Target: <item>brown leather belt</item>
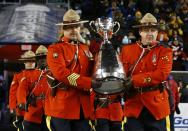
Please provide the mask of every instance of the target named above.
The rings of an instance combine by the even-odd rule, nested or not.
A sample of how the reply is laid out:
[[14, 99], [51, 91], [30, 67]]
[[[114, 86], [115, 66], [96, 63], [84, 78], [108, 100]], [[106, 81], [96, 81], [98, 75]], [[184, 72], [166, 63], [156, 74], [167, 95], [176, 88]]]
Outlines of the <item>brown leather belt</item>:
[[165, 87], [164, 86], [163, 84], [160, 84], [158, 85], [146, 87], [140, 87], [135, 89], [137, 93], [141, 93], [146, 92], [158, 90], [163, 91]]

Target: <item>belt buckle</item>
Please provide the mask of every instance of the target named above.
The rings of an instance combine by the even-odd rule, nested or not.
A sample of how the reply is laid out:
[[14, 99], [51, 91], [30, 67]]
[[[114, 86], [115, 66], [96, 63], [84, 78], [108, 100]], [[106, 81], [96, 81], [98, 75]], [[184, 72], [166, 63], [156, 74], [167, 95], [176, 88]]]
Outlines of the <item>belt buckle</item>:
[[142, 87], [139, 87], [138, 90], [138, 91], [141, 95], [143, 92]]

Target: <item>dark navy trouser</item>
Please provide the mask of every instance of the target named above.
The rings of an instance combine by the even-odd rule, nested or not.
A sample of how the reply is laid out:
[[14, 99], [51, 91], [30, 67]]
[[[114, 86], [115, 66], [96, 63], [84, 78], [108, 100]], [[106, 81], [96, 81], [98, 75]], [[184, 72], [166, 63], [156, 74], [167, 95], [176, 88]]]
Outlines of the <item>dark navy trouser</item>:
[[170, 126], [171, 130], [169, 131], [174, 131], [175, 130], [174, 127], [174, 112], [171, 112], [170, 117]]
[[[144, 107], [141, 113], [138, 118], [134, 118], [130, 117], [127, 118], [127, 122], [125, 124], [125, 129], [123, 130], [128, 131], [166, 131], [170, 130], [170, 127], [166, 125], [170, 125], [171, 124], [166, 122], [166, 118], [160, 120], [156, 120], [150, 112], [145, 108]], [[169, 116], [168, 119], [169, 121]]]
[[25, 120], [24, 119], [23, 124], [24, 131], [41, 131], [41, 125], [40, 124], [31, 122]]
[[23, 123], [24, 131], [49, 131], [47, 127], [46, 122], [45, 116], [43, 116], [41, 124], [28, 121], [24, 120]]
[[19, 131], [23, 131], [23, 127], [22, 123], [24, 118], [23, 116], [16, 116], [16, 119], [13, 123], [13, 124]]
[[50, 122], [50, 127], [51, 131], [89, 131], [91, 130], [89, 125], [89, 121], [85, 119], [75, 120], [69, 120], [61, 118], [51, 117]]
[[111, 121], [110, 121], [106, 119], [97, 119], [97, 122], [95, 127], [96, 131], [122, 131], [121, 128], [121, 122]]

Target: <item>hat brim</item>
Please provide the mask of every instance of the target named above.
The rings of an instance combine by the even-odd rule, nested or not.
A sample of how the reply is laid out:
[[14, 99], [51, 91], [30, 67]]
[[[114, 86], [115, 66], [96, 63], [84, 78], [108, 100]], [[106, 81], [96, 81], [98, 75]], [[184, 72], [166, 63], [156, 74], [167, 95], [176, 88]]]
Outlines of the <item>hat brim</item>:
[[46, 52], [45, 54], [43, 53], [39, 54], [36, 54], [35, 57], [37, 57], [46, 56], [47, 54]]
[[90, 21], [84, 20], [82, 21], [75, 22], [69, 23], [62, 23], [64, 22], [60, 23], [54, 24], [58, 26], [69, 25], [81, 24], [89, 22]]
[[147, 27], [151, 27], [160, 28], [158, 27], [162, 24], [142, 24], [138, 25], [135, 25], [131, 27], [134, 28], [138, 28]]
[[21, 58], [17, 60], [21, 61], [35, 61], [35, 57], [31, 57], [33, 58]]

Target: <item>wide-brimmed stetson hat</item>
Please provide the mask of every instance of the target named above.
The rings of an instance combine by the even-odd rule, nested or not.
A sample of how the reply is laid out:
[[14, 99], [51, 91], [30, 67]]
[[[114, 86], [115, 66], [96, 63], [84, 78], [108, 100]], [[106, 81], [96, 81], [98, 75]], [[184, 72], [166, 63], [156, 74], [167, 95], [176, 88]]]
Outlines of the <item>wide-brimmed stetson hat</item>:
[[156, 18], [150, 13], [146, 13], [141, 20], [139, 25], [135, 25], [131, 27], [135, 28], [150, 27], [154, 27], [158, 28], [160, 24], [158, 23]]
[[43, 56], [47, 55], [48, 50], [45, 46], [41, 45], [37, 48], [37, 49], [35, 53], [36, 57]]
[[23, 61], [35, 61], [35, 53], [34, 52], [29, 50], [30, 51], [26, 51], [22, 56], [21, 54], [21, 58], [18, 60]]
[[55, 24], [59, 26], [70, 25], [80, 24], [88, 22], [90, 21], [85, 20], [80, 20], [80, 17], [77, 12], [72, 9], [70, 9], [64, 14], [63, 21], [63, 22]]

